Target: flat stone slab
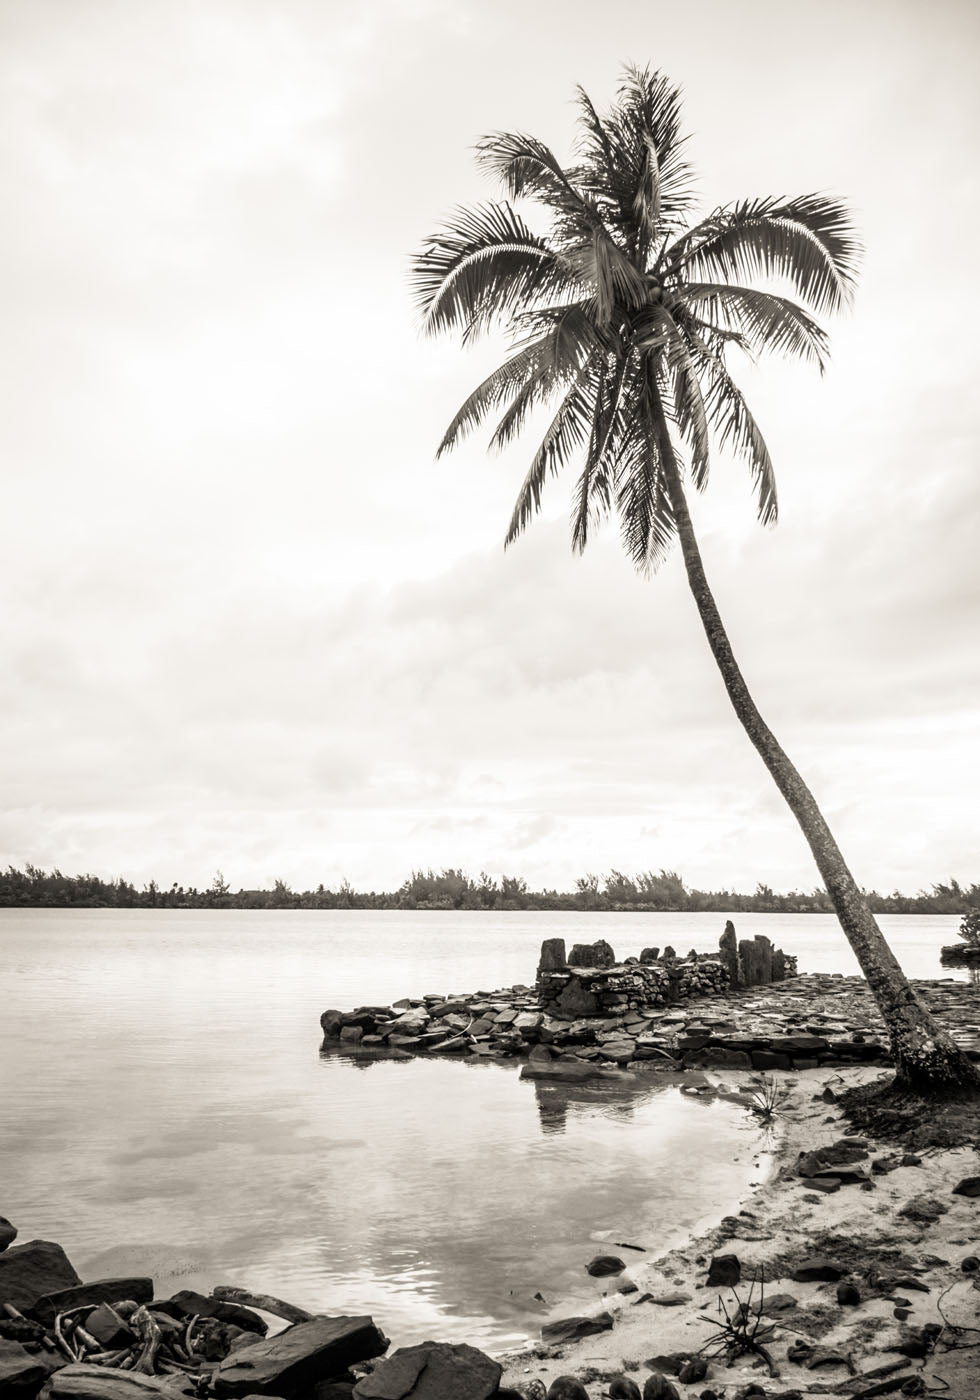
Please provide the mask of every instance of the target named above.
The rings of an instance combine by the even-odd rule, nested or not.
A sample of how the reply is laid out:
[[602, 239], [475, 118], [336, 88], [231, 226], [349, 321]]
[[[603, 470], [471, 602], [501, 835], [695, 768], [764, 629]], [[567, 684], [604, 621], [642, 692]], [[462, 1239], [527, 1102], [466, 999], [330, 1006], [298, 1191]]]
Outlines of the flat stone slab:
[[96, 1280], [43, 1295], [33, 1303], [31, 1310], [41, 1323], [49, 1326], [58, 1313], [84, 1305], [113, 1304], [127, 1299], [143, 1304], [153, 1300], [154, 1287], [152, 1278], [141, 1276], [128, 1277], [124, 1276]]
[[108, 1367], [72, 1364], [56, 1372], [49, 1380], [40, 1393], [39, 1400], [158, 1400], [162, 1397], [175, 1397], [171, 1378], [163, 1379]]
[[220, 1364], [213, 1378], [213, 1393], [219, 1397], [243, 1397], [251, 1393], [291, 1397], [298, 1391], [335, 1376], [354, 1363], [382, 1355], [389, 1343], [369, 1316], [321, 1317], [293, 1325], [281, 1333], [238, 1350]]

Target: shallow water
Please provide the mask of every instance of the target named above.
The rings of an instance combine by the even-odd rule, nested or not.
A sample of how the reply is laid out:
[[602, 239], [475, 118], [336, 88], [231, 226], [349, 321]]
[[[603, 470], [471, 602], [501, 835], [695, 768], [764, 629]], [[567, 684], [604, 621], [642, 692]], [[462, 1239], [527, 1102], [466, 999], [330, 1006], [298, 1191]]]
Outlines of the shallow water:
[[[648, 943], [709, 947], [725, 921], [718, 916], [432, 915], [386, 912], [0, 911], [0, 945], [6, 969], [0, 1037], [0, 1211], [20, 1226], [22, 1239], [40, 1236], [62, 1241], [83, 1275], [150, 1270], [161, 1287], [245, 1283], [325, 1311], [370, 1312], [402, 1344], [436, 1333], [500, 1348], [534, 1333], [554, 1303], [594, 1300], [603, 1285], [584, 1275], [585, 1262], [611, 1240], [662, 1250], [707, 1219], [730, 1212], [754, 1173], [761, 1143], [755, 1124], [731, 1103], [700, 1101], [654, 1079], [622, 1091], [521, 1082], [513, 1066], [421, 1060], [365, 1064], [318, 1053], [320, 1010], [431, 992], [487, 990], [532, 979], [542, 937], [608, 938], [623, 956]], [[765, 931], [791, 951], [793, 935], [813, 944], [800, 966], [847, 970], [828, 921], [803, 915], [800, 929], [757, 917], [736, 922], [740, 935]], [[956, 925], [907, 921], [893, 942], [904, 963], [940, 975], [929, 959]]]

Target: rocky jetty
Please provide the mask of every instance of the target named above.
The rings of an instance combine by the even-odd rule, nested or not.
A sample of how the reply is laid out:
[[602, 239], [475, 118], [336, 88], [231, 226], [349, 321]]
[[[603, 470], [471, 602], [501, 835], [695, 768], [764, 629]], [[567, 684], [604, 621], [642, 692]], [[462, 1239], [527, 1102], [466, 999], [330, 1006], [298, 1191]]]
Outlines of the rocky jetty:
[[[676, 955], [672, 949], [646, 949], [620, 963], [606, 941], [573, 947], [567, 954], [563, 939], [548, 939], [543, 943], [534, 986], [520, 984], [493, 992], [407, 997], [391, 1005], [326, 1010], [321, 1017], [322, 1053], [385, 1057], [423, 1054], [521, 1061], [524, 1077], [581, 1080], [626, 1070], [638, 1073], [712, 1068], [781, 1071], [890, 1062], [885, 1030], [864, 978], [819, 974], [797, 975], [795, 960], [762, 938], [738, 940], [729, 922], [715, 954]], [[915, 983], [920, 996], [939, 1015], [971, 1057], [980, 1059], [980, 1027], [975, 990], [964, 983], [941, 980]]]

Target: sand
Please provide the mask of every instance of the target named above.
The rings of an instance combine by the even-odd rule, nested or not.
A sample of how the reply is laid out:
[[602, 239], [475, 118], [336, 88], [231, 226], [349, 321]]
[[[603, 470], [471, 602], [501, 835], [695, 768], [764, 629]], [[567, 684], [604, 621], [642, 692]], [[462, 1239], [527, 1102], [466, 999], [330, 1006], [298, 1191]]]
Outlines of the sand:
[[[592, 1400], [607, 1394], [611, 1377], [625, 1372], [643, 1389], [652, 1357], [674, 1352], [697, 1353], [716, 1330], [720, 1299], [732, 1313], [738, 1305], [732, 1289], [705, 1285], [712, 1255], [735, 1254], [742, 1265], [737, 1299], [748, 1300], [751, 1275], [763, 1272], [764, 1297], [790, 1293], [798, 1305], [772, 1316], [773, 1336], [765, 1345], [779, 1374], [771, 1378], [762, 1358], [750, 1354], [727, 1366], [724, 1357], [709, 1360], [708, 1376], [687, 1385], [670, 1375], [682, 1400], [712, 1392], [729, 1400], [753, 1382], [768, 1396], [936, 1393], [950, 1400], [979, 1400], [980, 1384], [980, 1274], [963, 1270], [962, 1262], [980, 1254], [980, 1198], [951, 1194], [958, 1181], [980, 1173], [977, 1145], [923, 1152], [919, 1165], [904, 1165], [879, 1175], [870, 1170], [873, 1158], [901, 1158], [905, 1149], [864, 1134], [869, 1187], [848, 1183], [832, 1194], [823, 1194], [797, 1173], [798, 1154], [854, 1134], [835, 1099], [845, 1088], [890, 1076], [877, 1068], [820, 1069], [778, 1077], [780, 1098], [767, 1135], [774, 1154], [771, 1176], [750, 1193], [737, 1217], [729, 1217], [684, 1248], [638, 1265], [630, 1259], [626, 1273], [601, 1282], [608, 1290], [594, 1310], [610, 1312], [616, 1321], [612, 1329], [557, 1347], [540, 1346], [506, 1356], [503, 1384], [519, 1389], [537, 1378], [546, 1388], [560, 1375], [577, 1375]], [[815, 1254], [828, 1255], [845, 1267], [862, 1300], [856, 1305], [841, 1305], [834, 1281], [800, 1282], [790, 1279], [794, 1265]], [[908, 1359], [893, 1349], [930, 1323], [942, 1329], [926, 1358]], [[744, 1073], [707, 1073], [711, 1091], [738, 1092], [759, 1077]], [[931, 1219], [916, 1219], [900, 1212], [919, 1198], [936, 1200], [946, 1211]], [[807, 1341], [823, 1363], [812, 1369], [787, 1357], [790, 1346]], [[903, 1362], [889, 1374], [861, 1382], [857, 1376]], [[921, 1377], [922, 1391], [900, 1389], [913, 1377]], [[666, 1305], [655, 1300], [671, 1294], [689, 1300]], [[759, 1301], [761, 1284], [755, 1283], [752, 1303]], [[639, 1291], [621, 1293], [623, 1282]]]

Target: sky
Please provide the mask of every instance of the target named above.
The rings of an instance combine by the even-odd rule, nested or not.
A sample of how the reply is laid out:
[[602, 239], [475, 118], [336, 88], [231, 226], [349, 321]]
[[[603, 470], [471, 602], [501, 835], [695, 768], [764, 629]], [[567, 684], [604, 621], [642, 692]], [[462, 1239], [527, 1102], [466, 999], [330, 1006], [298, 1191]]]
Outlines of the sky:
[[473, 144], [490, 130], [528, 130], [569, 156], [576, 83], [604, 108], [627, 61], [663, 69], [681, 88], [704, 211], [745, 196], [828, 191], [849, 201], [866, 249], [855, 306], [833, 324], [829, 373], [772, 363], [738, 372], [776, 461], [780, 524], [760, 527], [744, 467], [720, 457], [693, 509], [710, 581], [758, 706], [812, 787], [860, 884], [912, 892], [940, 879], [980, 880], [980, 563], [977, 477], [980, 269], [977, 258], [980, 10], [968, 0], [692, 0], [684, 5], [634, 0], [358, 0], [0, 0], [0, 298], [0, 533], [0, 863], [206, 886], [218, 868], [232, 885], [397, 887], [413, 868], [458, 866], [566, 889], [583, 873], [671, 868], [699, 888], [813, 888], [818, 880], [805, 842], [729, 708], [675, 555], [652, 577], [640, 577], [621, 554], [614, 524], [577, 557], [569, 546], [570, 479], [550, 483], [539, 520], [510, 550], [501, 543], [533, 443], [491, 457], [482, 435], [435, 462], [441, 430], [503, 350], [421, 338], [407, 278], [411, 255], [455, 206], [498, 196], [473, 163]]

